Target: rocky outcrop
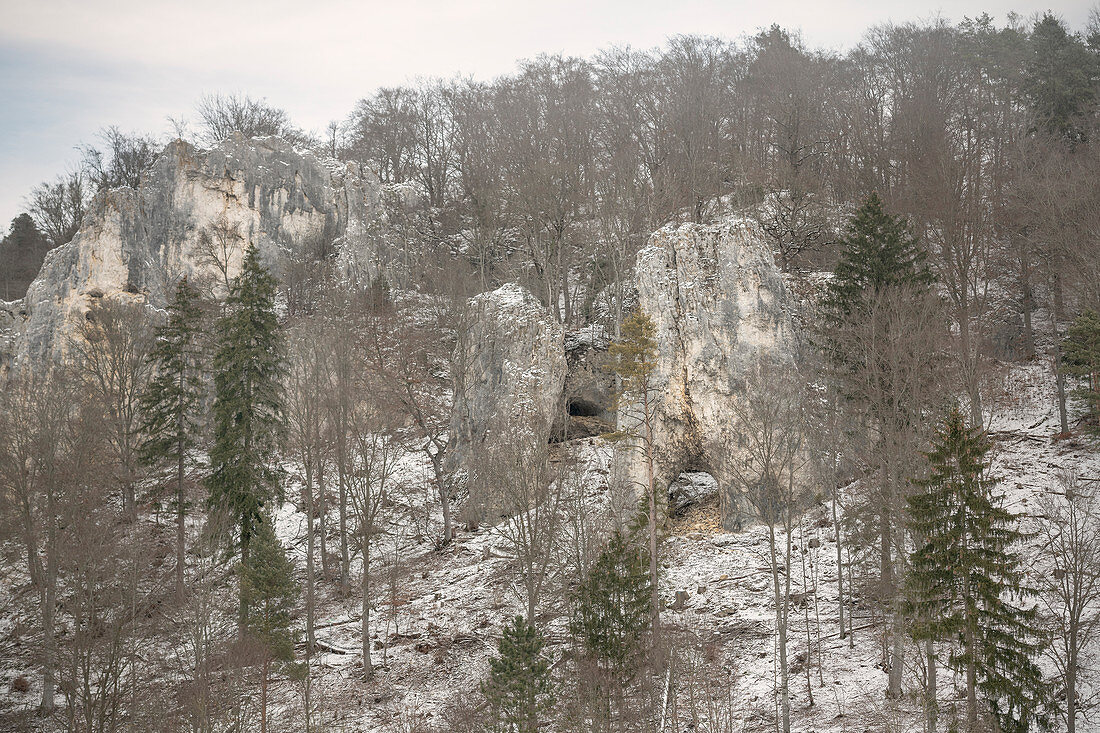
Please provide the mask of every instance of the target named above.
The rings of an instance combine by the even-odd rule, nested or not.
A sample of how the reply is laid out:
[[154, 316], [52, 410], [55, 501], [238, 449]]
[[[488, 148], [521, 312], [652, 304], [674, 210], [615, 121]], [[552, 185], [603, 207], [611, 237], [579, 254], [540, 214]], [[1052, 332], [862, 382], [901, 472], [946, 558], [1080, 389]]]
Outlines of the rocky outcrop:
[[[562, 393], [566, 370], [562, 327], [530, 292], [517, 284], [507, 284], [494, 291], [475, 296], [467, 304], [454, 357], [454, 399], [447, 467], [460, 483], [475, 473], [504, 449], [515, 455], [531, 455], [536, 448], [547, 443]], [[479, 523], [493, 502], [492, 497], [479, 496], [476, 482], [470, 482], [471, 495], [466, 514], [467, 522]]]
[[[737, 218], [712, 225], [670, 225], [656, 232], [637, 256], [636, 275], [638, 305], [654, 320], [658, 353], [654, 373], [655, 399], [653, 431], [659, 492], [663, 492], [682, 471], [708, 471], [718, 482], [721, 490], [727, 487], [718, 437], [727, 434], [733, 421], [732, 410], [743, 391], [743, 375], [761, 352], [791, 353], [791, 330], [783, 281], [770, 248], [755, 221]], [[612, 468], [613, 483], [621, 488], [625, 497], [635, 496], [646, 484], [646, 461], [638, 441], [627, 438], [618, 445]], [[618, 429], [629, 432], [635, 430], [639, 404], [622, 404], [618, 414]], [[729, 526], [740, 523], [740, 508], [728, 504], [724, 513]], [[632, 503], [624, 499], [624, 511]]]
[[155, 306], [163, 305], [174, 281], [184, 274], [215, 289], [238, 272], [245, 248], [254, 243], [267, 265], [282, 275], [291, 262], [334, 255], [344, 268], [372, 278], [388, 259], [375, 234], [380, 216], [380, 187], [375, 178], [356, 165], [324, 161], [275, 138], [249, 140], [237, 135], [210, 150], [200, 150], [178, 139], [163, 150], [137, 190], [122, 187], [99, 195], [74, 240], [51, 251], [22, 303], [13, 307], [12, 342], [7, 352], [16, 362], [41, 360], [63, 353], [73, 323], [87, 311], [91, 298], [138, 297]]
[[610, 341], [609, 333], [601, 326], [593, 324], [580, 329], [568, 331], [564, 334], [566, 369], [563, 392], [553, 433], [553, 440], [564, 440], [597, 435], [614, 430], [615, 414], [613, 406], [614, 377], [606, 368], [607, 351]]

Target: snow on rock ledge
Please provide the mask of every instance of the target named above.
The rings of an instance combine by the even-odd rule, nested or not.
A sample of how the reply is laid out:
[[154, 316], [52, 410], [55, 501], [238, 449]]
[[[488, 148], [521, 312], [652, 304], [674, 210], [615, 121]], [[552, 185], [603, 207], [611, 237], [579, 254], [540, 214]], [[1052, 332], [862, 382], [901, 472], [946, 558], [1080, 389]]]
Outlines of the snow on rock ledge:
[[382, 260], [373, 227], [380, 214], [380, 184], [357, 165], [323, 161], [276, 138], [249, 140], [237, 134], [210, 150], [200, 150], [180, 140], [168, 144], [144, 176], [140, 189], [122, 188], [104, 192], [95, 201], [74, 240], [50, 252], [24, 300], [9, 330], [13, 333], [7, 348], [0, 337], [0, 365], [8, 360], [36, 362], [63, 354], [69, 333], [94, 298], [139, 299], [158, 307], [165, 305], [174, 281], [184, 274], [200, 281], [224, 278], [217, 266], [199, 255], [200, 242], [225, 231], [234, 231], [224, 256], [230, 278], [238, 272], [245, 247], [255, 243], [264, 261], [280, 275], [289, 262], [336, 252], [343, 266], [373, 277]]
[[[460, 482], [486, 456], [506, 446], [511, 450], [527, 451], [546, 444], [563, 389], [566, 371], [563, 328], [527, 289], [515, 284], [507, 284], [495, 290], [475, 296], [467, 302], [454, 359], [454, 402], [451, 420], [451, 442], [447, 462], [448, 469]], [[490, 498], [472, 496], [467, 508], [467, 521], [476, 524], [483, 520]]]
[[[638, 255], [635, 273], [639, 305], [655, 322], [658, 353], [654, 379], [658, 389], [654, 442], [656, 446], [658, 492], [663, 492], [682, 471], [707, 471], [717, 480], [722, 490], [728, 485], [715, 446], [731, 428], [733, 407], [743, 388], [742, 376], [760, 353], [771, 351], [791, 354], [791, 329], [783, 281], [769, 245], [755, 221], [736, 217], [713, 225], [669, 225], [655, 232]], [[612, 468], [613, 484], [620, 488], [623, 512], [630, 511], [646, 480], [644, 455], [635, 442], [627, 438], [618, 445]], [[621, 405], [617, 418], [619, 430], [628, 429], [638, 406]], [[724, 518], [728, 526], [737, 526], [742, 519], [740, 507], [729, 505]]]

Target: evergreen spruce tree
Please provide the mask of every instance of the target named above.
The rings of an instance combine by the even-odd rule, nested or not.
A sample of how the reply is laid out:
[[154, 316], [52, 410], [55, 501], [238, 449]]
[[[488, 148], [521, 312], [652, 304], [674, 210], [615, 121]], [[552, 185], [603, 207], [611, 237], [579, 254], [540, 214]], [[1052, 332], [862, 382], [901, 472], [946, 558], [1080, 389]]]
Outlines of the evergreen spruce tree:
[[249, 563], [240, 565], [240, 582], [242, 595], [247, 599], [245, 625], [247, 637], [258, 644], [262, 662], [261, 693], [261, 731], [266, 731], [267, 690], [272, 663], [287, 663], [293, 660], [294, 639], [291, 629], [291, 614], [298, 597], [298, 587], [293, 578], [293, 566], [276, 536], [269, 518], [262, 516], [253, 528], [252, 545]]
[[886, 212], [878, 195], [873, 192], [866, 201], [856, 212], [841, 243], [843, 247], [841, 256], [827, 289], [825, 304], [825, 318], [833, 324], [849, 318], [859, 318], [866, 309], [873, 295], [891, 287], [902, 286], [929, 287], [935, 280], [926, 260], [926, 254], [909, 231], [904, 219]]
[[593, 657], [627, 681], [632, 676], [632, 664], [641, 650], [652, 619], [649, 611], [650, 583], [648, 552], [617, 531], [578, 588], [574, 613], [570, 627], [573, 635]]
[[[278, 494], [277, 455], [284, 432], [281, 380], [284, 369], [279, 332], [274, 306], [276, 282], [263, 266], [254, 247], [250, 247], [245, 256], [241, 273], [233, 282], [226, 303], [226, 314], [218, 320], [216, 353], [214, 359], [214, 438], [210, 456], [211, 469], [207, 482], [209, 510], [235, 524], [242, 567], [248, 569], [252, 537], [262, 522], [264, 507]], [[240, 598], [240, 620], [242, 627], [248, 616], [247, 597], [242, 586]]]
[[156, 373], [141, 398], [143, 442], [139, 453], [142, 463], [155, 467], [169, 467], [173, 468], [174, 494], [172, 501], [177, 521], [177, 546], [176, 589], [178, 594], [183, 592], [185, 558], [186, 478], [191, 453], [196, 446], [199, 430], [198, 415], [204, 393], [201, 347], [199, 341], [202, 325], [202, 313], [198, 294], [185, 277], [178, 283], [173, 301], [168, 307], [168, 321], [157, 329], [155, 344], [149, 356]]
[[990, 443], [981, 430], [968, 427], [960, 410], [955, 407], [939, 431], [928, 455], [930, 476], [920, 483], [924, 491], [908, 498], [912, 532], [922, 543], [910, 556], [911, 569], [907, 581], [907, 607], [915, 621], [911, 631], [915, 638], [953, 645], [946, 664], [966, 679], [968, 732], [979, 731], [979, 692], [1004, 733], [1044, 728], [1049, 724], [1042, 674], [1033, 660], [1042, 647], [1035, 625], [1035, 610], [1021, 608], [1008, 599], [1021, 600], [1029, 595], [1013, 545], [1021, 538], [1016, 516], [1005, 509], [993, 492], [996, 482], [988, 476]]
[[490, 660], [489, 678], [482, 684], [482, 691], [493, 715], [494, 729], [503, 733], [534, 733], [540, 729], [540, 721], [551, 709], [554, 701], [549, 661], [542, 656], [545, 641], [537, 628], [517, 615], [512, 624], [504, 628], [499, 644], [499, 656]]
[[1092, 310], [1086, 310], [1077, 318], [1069, 329], [1063, 342], [1064, 366], [1066, 372], [1084, 380], [1086, 384], [1077, 394], [1086, 404], [1086, 420], [1090, 429], [1095, 432], [1100, 432], [1100, 314]]
[[873, 485], [867, 484], [871, 500], [860, 504], [851, 515], [864, 531], [876, 533], [879, 552], [879, 601], [891, 618], [888, 696], [895, 698], [901, 695], [905, 640], [895, 549], [904, 545], [901, 528], [911, 450], [920, 432], [924, 394], [918, 393], [927, 369], [915, 367], [910, 352], [929, 348], [929, 344], [906, 340], [930, 333], [929, 321], [909, 323], [898, 314], [908, 303], [914, 318], [928, 319], [933, 277], [924, 253], [901, 218], [888, 214], [877, 195], [873, 193], [854, 215], [845, 234], [841, 256], [825, 295], [819, 329], [815, 338], [839, 393], [854, 407], [859, 420], [866, 426], [869, 449], [868, 462], [878, 476]]

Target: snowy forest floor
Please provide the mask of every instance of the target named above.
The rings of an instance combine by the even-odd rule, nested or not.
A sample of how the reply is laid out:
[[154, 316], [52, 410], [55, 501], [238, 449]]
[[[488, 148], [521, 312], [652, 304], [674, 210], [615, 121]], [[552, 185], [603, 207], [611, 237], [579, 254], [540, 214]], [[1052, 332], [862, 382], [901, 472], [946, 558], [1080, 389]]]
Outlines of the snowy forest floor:
[[[431, 497], [428, 465], [414, 454], [404, 457], [399, 481], [404, 488], [391, 531], [377, 542], [372, 568], [372, 655], [375, 673], [369, 683], [363, 680], [360, 627], [359, 560], [352, 562], [349, 591], [342, 592], [332, 569], [339, 565], [335, 517], [329, 523], [330, 575], [318, 583], [317, 639], [322, 650], [313, 655], [310, 694], [322, 731], [415, 731], [428, 724], [442, 730], [445, 708], [476, 696], [504, 622], [521, 609], [507, 544], [496, 529], [458, 530], [453, 544], [441, 549], [434, 544], [440, 522]], [[709, 656], [709, 680], [691, 680], [692, 660], [680, 664], [677, 686], [723, 687], [730, 712], [724, 731], [770, 731], [774, 725], [775, 615], [765, 528], [756, 525], [735, 533], [721, 531], [715, 500], [705, 500], [672, 522], [660, 553], [665, 627], [692, 640], [684, 644]], [[910, 654], [906, 694], [900, 701], [886, 701], [885, 628], [869, 603], [861, 602], [859, 569], [854, 572], [856, 595], [845, 607], [855, 633], [850, 639], [840, 636], [837, 586], [838, 556], [830, 506], [822, 502], [805, 513], [794, 536], [790, 657], [793, 730], [826, 732], [921, 731], [918, 654]], [[1042, 492], [1057, 491], [1059, 473], [1072, 470], [1082, 477], [1100, 478], [1100, 453], [1082, 437], [1052, 440], [1059, 427], [1050, 368], [1038, 362], [1007, 367], [988, 402], [995, 447], [995, 470], [1010, 509], [1028, 513]], [[30, 717], [42, 682], [35, 663], [35, 603], [24, 572], [8, 562], [0, 579], [0, 729], [16, 721], [27, 729], [51, 730], [64, 725], [62, 717], [44, 720]], [[611, 446], [600, 438], [583, 438], [568, 445], [585, 465], [580, 501], [595, 519], [609, 504], [607, 478]], [[279, 674], [272, 690], [272, 730], [303, 730], [303, 684]], [[558, 662], [570, 648], [566, 612], [569, 588], [553, 586], [547, 606], [549, 654]], [[277, 528], [304, 581], [306, 517], [289, 502], [279, 511]], [[692, 716], [686, 693], [672, 712], [670, 730], [691, 730]], [[959, 697], [950, 674], [941, 669], [940, 702], [947, 708]], [[1086, 717], [1100, 727], [1092, 686], [1083, 695]], [[12, 684], [18, 677], [29, 681], [30, 690], [18, 691]], [[687, 478], [705, 489], [709, 477], [697, 474]], [[1029, 573], [1045, 571], [1031, 563]], [[220, 593], [232, 600], [228, 585]]]

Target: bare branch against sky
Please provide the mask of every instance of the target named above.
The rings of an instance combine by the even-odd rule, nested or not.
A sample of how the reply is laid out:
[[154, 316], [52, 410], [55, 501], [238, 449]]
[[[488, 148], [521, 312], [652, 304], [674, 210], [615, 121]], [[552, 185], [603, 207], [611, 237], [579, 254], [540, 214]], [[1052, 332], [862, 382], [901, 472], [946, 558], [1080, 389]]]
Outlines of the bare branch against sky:
[[545, 52], [587, 55], [615, 43], [650, 48], [677, 34], [708, 34], [734, 38], [773, 23], [802, 30], [809, 45], [840, 49], [855, 44], [871, 24], [924, 19], [940, 14], [954, 20], [987, 12], [1002, 20], [1011, 9], [1026, 17], [1051, 8], [1077, 29], [1085, 25], [1091, 2], [1080, 0], [1051, 4], [1042, 0], [952, 0], [946, 3], [899, 0], [776, 0], [767, 4], [737, 0], [558, 0], [550, 3], [507, 0], [385, 0], [271, 0], [228, 3], [218, 0], [170, 3], [139, 0], [0, 0], [0, 95], [5, 113], [0, 116], [0, 225], [5, 230], [33, 186], [62, 172], [78, 160], [77, 144], [90, 142], [104, 126], [168, 136], [168, 116], [189, 115], [202, 94], [243, 92], [287, 109], [296, 124], [308, 131], [319, 131], [331, 120], [345, 118], [357, 100], [378, 86], [398, 84], [417, 76], [471, 75], [487, 79], [512, 70], [517, 60]]

